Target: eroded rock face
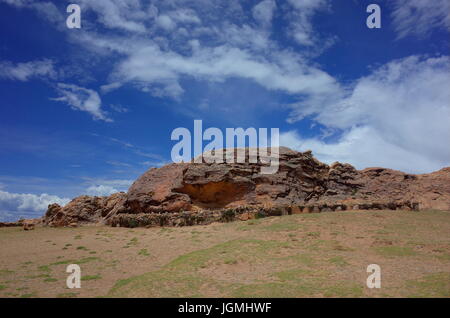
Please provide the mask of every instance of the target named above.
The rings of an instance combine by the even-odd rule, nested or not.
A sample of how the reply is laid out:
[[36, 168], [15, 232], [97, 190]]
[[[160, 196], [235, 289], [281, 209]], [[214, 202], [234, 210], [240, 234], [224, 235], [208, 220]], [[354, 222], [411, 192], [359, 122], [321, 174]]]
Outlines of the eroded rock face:
[[[222, 164], [209, 163], [173, 164], [157, 169], [151, 169], [138, 179], [129, 189], [126, 204], [128, 212], [140, 213], [145, 212], [173, 212], [234, 207], [245, 205], [278, 205], [303, 202], [307, 197], [311, 198], [321, 193], [324, 189], [329, 168], [312, 157], [311, 153], [298, 153], [282, 147], [280, 153], [280, 166], [277, 174], [267, 175], [260, 174], [261, 166], [257, 164], [246, 163]], [[337, 190], [341, 192], [346, 190], [345, 186]]]
[[57, 227], [66, 226], [76, 226], [76, 224], [83, 224], [104, 222], [117, 213], [117, 211], [121, 209], [126, 199], [126, 193], [117, 193], [107, 197], [101, 197], [81, 196], [76, 198], [63, 207], [62, 207], [57, 204], [51, 204], [48, 209], [43, 219], [45, 225]]
[[200, 224], [237, 219], [249, 219], [260, 216], [350, 210], [382, 209], [403, 210], [433, 209], [450, 210], [450, 168], [446, 168], [434, 173], [423, 175], [412, 175], [389, 169], [379, 168], [371, 168], [359, 171], [349, 164], [334, 163], [330, 166], [316, 160], [310, 152], [301, 153], [283, 147], [279, 149], [280, 163], [278, 172], [271, 175], [261, 174], [260, 164], [247, 163], [192, 163], [172, 164], [159, 168], [150, 169], [134, 182], [127, 194], [121, 193], [102, 198], [85, 196], [77, 198], [64, 207], [51, 204], [44, 218], [44, 224], [56, 226], [101, 222], [115, 226], [153, 226], [164, 225], [175, 226]]

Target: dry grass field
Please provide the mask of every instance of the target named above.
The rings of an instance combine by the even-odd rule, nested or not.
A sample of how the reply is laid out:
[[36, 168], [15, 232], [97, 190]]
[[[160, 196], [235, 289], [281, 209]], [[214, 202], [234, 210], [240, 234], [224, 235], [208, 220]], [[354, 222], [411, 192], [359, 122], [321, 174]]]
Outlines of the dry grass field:
[[[134, 229], [91, 226], [76, 228], [37, 228], [33, 231], [24, 231], [18, 228], [0, 228], [0, 297], [450, 297], [450, 213], [435, 211], [412, 212], [400, 211], [365, 211], [295, 215], [229, 223], [179, 228], [138, 228]], [[81, 289], [66, 288], [67, 264], [79, 264], [82, 272]], [[380, 289], [369, 289], [366, 285], [368, 264], [381, 265], [382, 285]]]

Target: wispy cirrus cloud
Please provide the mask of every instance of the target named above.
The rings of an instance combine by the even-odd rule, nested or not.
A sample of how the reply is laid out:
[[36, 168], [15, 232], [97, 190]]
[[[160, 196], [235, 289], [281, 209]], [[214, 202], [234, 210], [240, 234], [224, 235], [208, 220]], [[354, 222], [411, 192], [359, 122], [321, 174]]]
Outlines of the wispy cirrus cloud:
[[393, 23], [399, 39], [412, 35], [417, 36], [422, 38], [428, 35], [435, 29], [442, 29], [450, 31], [450, 1], [446, 0], [435, 0], [431, 1], [415, 0], [410, 0], [406, 1], [400, 0], [395, 0], [392, 4], [394, 9], [392, 12]]
[[301, 1], [293, 0], [288, 0], [289, 5], [291, 6], [292, 10], [289, 14], [289, 33], [291, 37], [293, 37], [296, 42], [304, 46], [314, 46], [319, 44], [319, 41], [323, 40], [315, 31], [312, 19], [317, 12], [325, 11], [330, 9], [330, 5], [329, 0], [305, 0]]
[[47, 59], [33, 61], [14, 63], [10, 61], [0, 61], [0, 79], [4, 79], [20, 81], [25, 82], [35, 78], [42, 79], [57, 79], [57, 72], [54, 66], [54, 61]]
[[108, 122], [112, 122], [112, 119], [110, 119], [102, 108], [102, 102], [100, 96], [95, 90], [84, 88], [73, 84], [57, 83], [57, 90], [61, 97], [51, 98], [51, 100], [62, 102], [64, 102], [76, 110], [88, 112], [95, 119], [104, 121]]
[[65, 18], [63, 14], [53, 2], [47, 1], [23, 0], [0, 0], [0, 4], [2, 2], [13, 6], [19, 9], [24, 9], [24, 8], [33, 10], [37, 12], [39, 16], [47, 20], [52, 23], [60, 29], [66, 26], [64, 24]]

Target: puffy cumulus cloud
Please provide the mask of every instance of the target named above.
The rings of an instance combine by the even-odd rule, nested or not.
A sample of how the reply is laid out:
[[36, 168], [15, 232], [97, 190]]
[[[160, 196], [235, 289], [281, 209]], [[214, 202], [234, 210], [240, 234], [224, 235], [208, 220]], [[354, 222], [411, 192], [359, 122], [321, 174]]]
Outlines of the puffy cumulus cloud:
[[113, 120], [108, 118], [105, 112], [101, 108], [101, 99], [99, 95], [96, 91], [71, 84], [58, 83], [57, 87], [60, 97], [52, 98], [52, 100], [57, 101], [64, 102], [71, 106], [74, 109], [87, 112], [91, 114], [94, 119], [101, 120], [109, 122]]
[[41, 60], [19, 63], [13, 63], [9, 61], [0, 61], [0, 79], [2, 78], [12, 80], [22, 81], [24, 82], [34, 78], [54, 79], [57, 77], [57, 73], [55, 70], [53, 60], [45, 59]]
[[112, 179], [111, 180], [105, 179], [87, 179], [87, 183], [91, 185], [85, 190], [85, 194], [89, 195], [98, 196], [108, 196], [114, 193], [121, 192], [126, 192], [128, 188], [133, 182], [132, 180]]
[[120, 191], [111, 186], [103, 185], [99, 185], [97, 186], [90, 186], [86, 191], [88, 195], [99, 196], [108, 196], [114, 193], [120, 192]]
[[13, 218], [17, 219], [21, 217], [28, 216], [36, 217], [41, 216], [47, 209], [49, 204], [56, 203], [63, 205], [67, 204], [70, 200], [66, 198], [61, 198], [57, 196], [46, 194], [37, 195], [33, 194], [24, 194], [12, 193], [4, 191], [0, 191], [0, 216]]
[[449, 123], [450, 113], [450, 58], [446, 56], [440, 57], [428, 57], [413, 56], [391, 62], [381, 67], [368, 76], [358, 80], [346, 97], [338, 100], [334, 103], [328, 103], [318, 107], [300, 104], [293, 105], [292, 121], [299, 120], [310, 115], [316, 122], [340, 132], [340, 138], [334, 142], [326, 142], [318, 138], [306, 139], [296, 132], [291, 131], [282, 135], [282, 144], [304, 150], [310, 148], [317, 154], [319, 158], [328, 162], [335, 161], [349, 162], [360, 168], [376, 165], [389, 167], [410, 172], [428, 172], [450, 165], [450, 149], [447, 144], [450, 139], [450, 127]]
[[173, 30], [176, 26], [176, 24], [169, 16], [165, 15], [159, 15], [156, 20], [156, 24], [162, 28], [168, 31]]
[[406, 1], [402, 0], [396, 0], [392, 3], [393, 7], [392, 16], [394, 26], [399, 38], [403, 38], [409, 35], [413, 35], [423, 37], [427, 35], [435, 29], [439, 28], [450, 31], [450, 1], [446, 0], [435, 0], [431, 1], [415, 0], [410, 0]]

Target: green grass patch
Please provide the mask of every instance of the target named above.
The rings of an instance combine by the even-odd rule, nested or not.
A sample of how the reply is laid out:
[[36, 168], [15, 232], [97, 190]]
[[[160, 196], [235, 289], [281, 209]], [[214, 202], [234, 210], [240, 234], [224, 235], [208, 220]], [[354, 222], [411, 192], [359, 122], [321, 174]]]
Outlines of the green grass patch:
[[58, 298], [76, 298], [78, 294], [79, 293], [61, 293], [56, 296]]
[[49, 265], [42, 265], [38, 267], [39, 272], [40, 271], [49, 272], [51, 271], [51, 267], [50, 269]]
[[301, 225], [296, 223], [297, 222], [290, 221], [292, 222], [285, 222], [275, 223], [264, 227], [262, 228], [266, 231], [280, 232], [281, 231], [294, 231], [299, 229]]
[[297, 254], [295, 255], [289, 256], [285, 258], [285, 259], [293, 261], [296, 265], [302, 265], [311, 266], [314, 264], [314, 260], [310, 254]]
[[450, 261], [450, 254], [444, 254], [443, 255], [439, 255], [436, 257], [440, 260], [445, 261]]
[[394, 246], [382, 246], [384, 247], [380, 247], [376, 248], [376, 251], [380, 254], [387, 257], [391, 257], [410, 256], [414, 256], [418, 254], [410, 247]]
[[363, 295], [363, 286], [357, 284], [349, 283], [342, 283], [340, 284], [328, 287], [324, 290], [323, 294], [325, 297], [340, 298], [351, 298], [362, 297]]
[[96, 275], [89, 275], [83, 276], [81, 277], [81, 281], [87, 281], [100, 279], [102, 278], [100, 274], [99, 276], [98, 274]]
[[48, 274], [45, 274], [31, 275], [25, 276], [25, 278], [30, 279], [45, 278], [50, 277], [50, 274], [46, 273]]
[[310, 232], [306, 234], [307, 236], [307, 237], [316, 239], [320, 237], [320, 232]]
[[238, 263], [238, 260], [236, 259], [226, 259], [224, 262], [224, 264], [230, 265], [234, 265]]
[[0, 277], [9, 275], [14, 274], [14, 271], [13, 271], [6, 269], [1, 269], [0, 272]]
[[98, 261], [100, 259], [97, 257], [87, 257], [77, 260], [74, 259], [64, 260], [56, 262], [50, 264], [50, 266], [62, 265], [73, 264], [83, 264], [94, 261]]
[[416, 280], [410, 280], [406, 282], [406, 288], [404, 289], [408, 291], [407, 297], [420, 297], [435, 298], [437, 297], [442, 298], [446, 298], [450, 297], [450, 273], [437, 273], [428, 275]]
[[341, 256], [337, 256], [329, 259], [328, 262], [332, 263], [333, 264], [341, 267], [349, 265], [349, 263]]
[[149, 254], [147, 249], [141, 249], [138, 253], [138, 255], [145, 256], [150, 256], [150, 254]]
[[108, 294], [108, 296], [117, 297], [132, 297], [136, 296], [145, 297], [202, 297], [202, 287], [207, 286], [229, 293], [235, 285], [222, 281], [217, 277], [207, 277], [199, 271], [205, 268], [215, 268], [223, 264], [232, 264], [239, 259], [245, 259], [246, 262], [268, 262], [276, 258], [277, 251], [289, 245], [288, 243], [275, 241], [253, 240], [246, 240], [238, 239], [216, 245], [207, 249], [203, 249], [179, 256], [160, 270], [118, 281]]

